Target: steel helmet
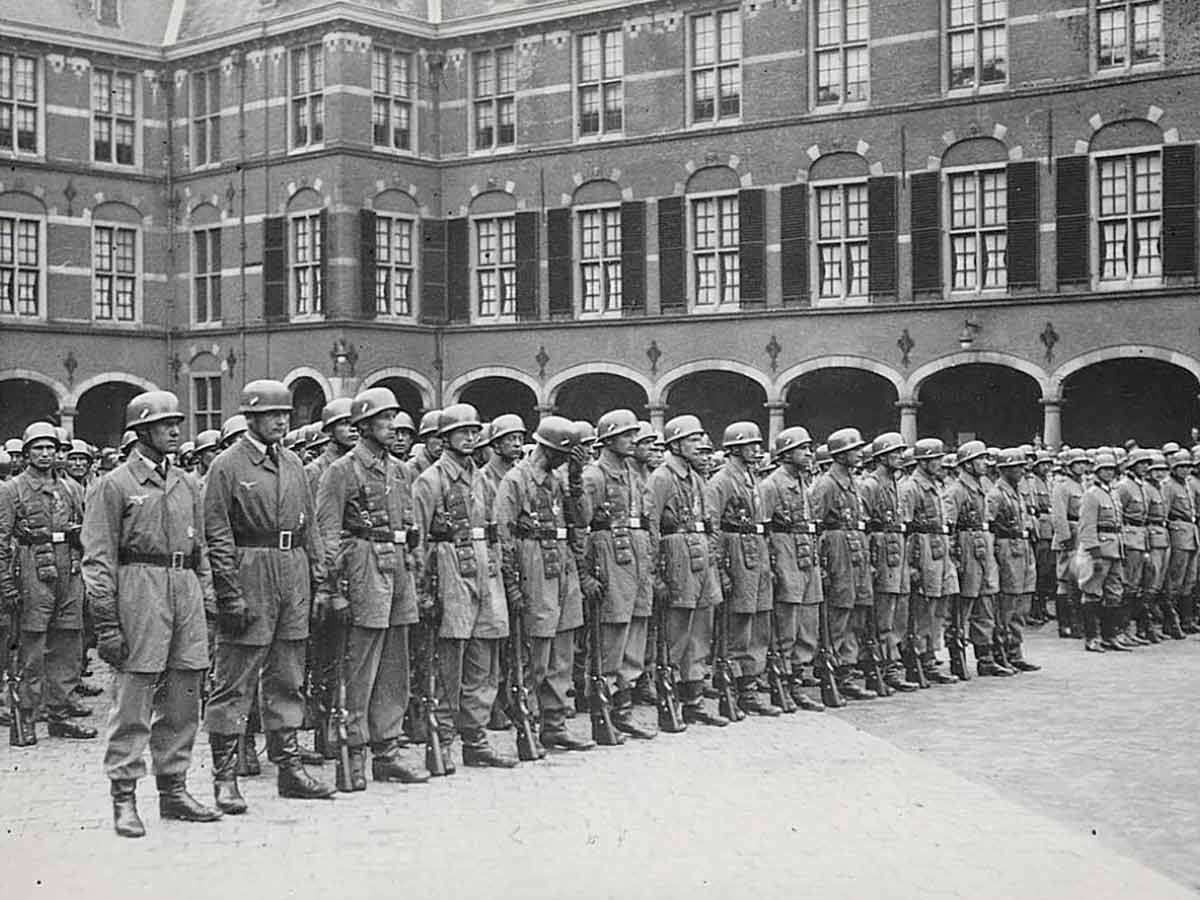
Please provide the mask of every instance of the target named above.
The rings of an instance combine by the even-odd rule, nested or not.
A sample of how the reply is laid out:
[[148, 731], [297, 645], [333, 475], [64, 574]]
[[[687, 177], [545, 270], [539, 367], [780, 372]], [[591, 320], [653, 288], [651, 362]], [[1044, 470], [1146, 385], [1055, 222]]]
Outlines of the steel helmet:
[[1117, 465], [1116, 455], [1109, 451], [1101, 451], [1096, 454], [1094, 465], [1097, 471], [1106, 468], [1116, 469]]
[[906, 447], [902, 454], [901, 463], [901, 469], [910, 469], [916, 466], [915, 450], [911, 447]]
[[701, 434], [705, 431], [698, 418], [693, 415], [682, 415], [673, 418], [666, 423], [663, 432], [664, 443], [668, 445], [676, 441], [695, 435]]
[[1169, 441], [1162, 446], [1162, 452], [1169, 457], [1181, 449], [1181, 445], [1174, 441]]
[[578, 431], [575, 423], [561, 416], [552, 415], [546, 417], [541, 420], [533, 436], [535, 441], [539, 444], [550, 449], [566, 453], [573, 449], [578, 442]]
[[799, 448], [811, 445], [811, 437], [805, 428], [798, 426], [793, 426], [782, 430], [777, 436], [774, 443], [774, 456], [779, 457]]
[[56, 426], [56, 431], [59, 447], [62, 450], [69, 450], [71, 446], [71, 440], [66, 429], [61, 426]]
[[440, 433], [440, 421], [442, 410], [438, 409], [434, 409], [426, 412], [422, 415], [418, 431], [418, 439], [423, 440], [430, 435], [435, 435]]
[[955, 453], [945, 453], [942, 457], [941, 461], [943, 468], [950, 469], [956, 469], [958, 465], [957, 457]]
[[1190, 466], [1194, 464], [1191, 454], [1188, 451], [1180, 449], [1169, 456], [1169, 464], [1172, 469], [1181, 466]]
[[869, 454], [870, 458], [875, 459], [905, 447], [904, 438], [897, 432], [887, 432], [876, 437], [870, 447]]
[[648, 421], [643, 420], [639, 420], [638, 425], [638, 431], [635, 437], [635, 443], [641, 443], [647, 440], [656, 440], [658, 436], [653, 427]]
[[482, 423], [480, 432], [475, 442], [475, 449], [478, 450], [489, 446], [492, 440], [492, 429], [491, 422]]
[[293, 409], [291, 392], [282, 382], [268, 379], [259, 379], [246, 384], [242, 390], [239, 411], [244, 414], [289, 411]]
[[406, 430], [411, 433], [415, 433], [416, 429], [410, 414], [400, 409], [396, 414], [394, 421], [394, 426], [397, 431]]
[[988, 454], [988, 449], [982, 441], [976, 440], [969, 440], [959, 447], [957, 453], [957, 463], [961, 466], [968, 462]]
[[343, 397], [334, 399], [325, 405], [322, 412], [321, 428], [327, 431], [331, 430], [333, 426], [340, 422], [349, 420], [351, 416], [352, 398]]
[[1080, 463], [1085, 463], [1089, 461], [1086, 454], [1082, 449], [1076, 448], [1072, 448], [1063, 451], [1060, 455], [1061, 464], [1067, 467]]
[[851, 451], [866, 446], [859, 429], [847, 427], [834, 431], [827, 439], [828, 452], [832, 458], [836, 458], [839, 454]]
[[832, 462], [832, 458], [827, 444], [823, 443], [816, 448], [814, 456], [817, 465], [826, 465]]
[[492, 443], [509, 434], [525, 434], [526, 428], [523, 420], [518, 414], [506, 413], [496, 417], [492, 422], [491, 441]]
[[196, 438], [195, 443], [194, 452], [198, 454], [206, 450], [215, 449], [220, 442], [221, 434], [219, 430], [209, 429], [199, 433]]
[[585, 420], [577, 420], [572, 423], [576, 429], [577, 443], [590, 446], [597, 441], [597, 432], [595, 427], [589, 422]]
[[27, 452], [29, 447], [36, 442], [47, 440], [58, 446], [58, 438], [56, 426], [48, 422], [41, 421], [32, 423], [25, 429], [22, 440], [22, 446], [23, 452]]
[[225, 420], [220, 430], [220, 439], [221, 443], [229, 441], [248, 430], [248, 426], [245, 417], [239, 413]]
[[758, 443], [762, 444], [762, 436], [758, 425], [753, 422], [742, 421], [732, 423], [726, 427], [723, 435], [722, 446], [726, 449]]
[[1033, 445], [1028, 443], [1020, 445], [1019, 449], [1028, 457], [1031, 457], [1036, 455]]
[[357, 425], [379, 414], [390, 411], [399, 411], [399, 405], [392, 391], [385, 387], [372, 387], [360, 392], [353, 398], [350, 419], [351, 424]]
[[[468, 427], [482, 428], [476, 408], [472, 404], [460, 403], [452, 405], [441, 411], [439, 415], [438, 434], [444, 436], [457, 429]], [[424, 427], [424, 420], [421, 426]]]
[[1155, 450], [1151, 452], [1151, 463], [1150, 468], [1153, 470], [1164, 470], [1168, 469], [1167, 461], [1165, 455], [1160, 451]]
[[290, 449], [296, 446], [299, 440], [300, 434], [300, 428], [288, 430], [281, 442], [282, 447]]
[[1128, 468], [1132, 469], [1139, 464], [1145, 462], [1152, 462], [1154, 458], [1153, 452], [1148, 449], [1138, 447], [1130, 451], [1125, 461]]
[[1046, 463], [1055, 463], [1055, 456], [1049, 451], [1044, 449], [1037, 451], [1034, 462], [1034, 466]]
[[22, 439], [13, 437], [5, 441], [4, 446], [4, 450], [10, 454], [19, 454], [23, 453], [23, 448]]
[[639, 434], [640, 426], [635, 414], [627, 409], [617, 409], [604, 413], [597, 422], [597, 433], [599, 441], [605, 441], [616, 436], [630, 433]]
[[1024, 466], [1028, 463], [1026, 451], [1020, 447], [1015, 447], [1002, 450], [996, 465], [1000, 468], [1006, 468]]
[[180, 411], [178, 399], [174, 393], [167, 391], [147, 391], [136, 396], [128, 403], [126, 411], [126, 429], [136, 429], [164, 421], [181, 422], [185, 415]]
[[940, 459], [946, 452], [944, 444], [942, 440], [935, 438], [923, 438], [916, 441], [914, 447], [914, 459], [918, 461], [934, 459]]
[[[181, 462], [187, 460], [195, 451], [195, 442], [189, 440], [180, 444], [178, 451], [178, 456]], [[73, 452], [68, 454], [68, 456], [77, 455]]]
[[122, 452], [126, 451], [130, 447], [137, 442], [137, 435], [135, 431], [131, 430], [126, 430], [122, 435], [119, 447]]
[[94, 454], [89, 444], [79, 439], [73, 439], [70, 443], [70, 448], [67, 453], [68, 457], [80, 455], [87, 457], [90, 460], [94, 458]]
[[330, 442], [331, 438], [329, 432], [325, 431], [321, 423], [315, 422], [305, 426], [307, 444], [307, 448], [311, 450], [321, 447]]

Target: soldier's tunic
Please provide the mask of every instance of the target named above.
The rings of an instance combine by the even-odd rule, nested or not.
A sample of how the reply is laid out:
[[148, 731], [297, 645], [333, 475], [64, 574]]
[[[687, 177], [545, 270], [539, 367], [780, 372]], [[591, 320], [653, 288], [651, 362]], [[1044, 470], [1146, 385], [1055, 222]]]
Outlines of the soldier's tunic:
[[[1196, 626], [1198, 613], [1200, 613], [1200, 570], [1200, 549], [1193, 558], [1193, 565], [1183, 589], [1187, 614], [1184, 620], [1185, 625]], [[1191, 497], [1192, 505], [1197, 517], [1198, 524], [1200, 524], [1200, 477], [1194, 471], [1187, 479], [1187, 484]]]
[[1034, 553], [1035, 522], [1029, 511], [1029, 499], [1001, 476], [988, 493], [986, 514], [994, 544], [995, 561], [998, 575], [998, 592], [995, 608], [995, 624], [1010, 659], [1020, 659], [1023, 636], [1021, 626], [1029, 612], [1033, 593], [1038, 582]]
[[813, 662], [819, 643], [819, 606], [823, 599], [820, 570], [817, 565], [817, 527], [813, 521], [806, 486], [797, 473], [793, 474], [786, 465], [782, 465], [760, 483], [761, 511], [769, 532], [769, 545], [774, 582], [774, 600], [779, 652], [786, 672], [790, 674]]
[[844, 670], [857, 663], [861, 644], [860, 638], [865, 622], [864, 608], [873, 604], [870, 564], [868, 556], [863, 512], [853, 477], [842, 467], [836, 464], [817, 479], [812, 490], [811, 502], [813, 518], [821, 524], [820, 565], [825, 578], [824, 595], [828, 605], [828, 621], [833, 650]]
[[1149, 504], [1143, 481], [1135, 476], [1132, 471], [1128, 471], [1116, 484], [1114, 492], [1122, 513], [1122, 543], [1124, 548], [1123, 583], [1124, 600], [1130, 607], [1130, 612], [1135, 618], [1142, 613], [1143, 584], [1148, 551], [1148, 510]]
[[7, 607], [19, 602], [21, 689], [21, 706], [30, 712], [44, 709], [48, 718], [65, 718], [74, 688], [79, 684], [81, 670], [84, 587], [80, 569], [79, 531], [83, 517], [83, 496], [76, 482], [51, 472], [44, 476], [31, 465], [0, 488], [0, 605]]
[[[945, 620], [944, 599], [948, 572], [954, 566], [949, 554], [949, 539], [939, 487], [924, 470], [917, 468], [910, 477], [901, 482], [899, 494], [903, 516], [909, 524], [907, 550], [910, 584], [910, 610], [917, 639], [916, 652], [933, 653], [939, 645], [940, 620]], [[907, 621], [902, 626], [907, 630]]]
[[1070, 560], [1078, 538], [1080, 504], [1084, 490], [1080, 481], [1072, 475], [1061, 477], [1054, 485], [1051, 494], [1052, 549], [1056, 554], [1057, 597], [1073, 597], [1078, 595], [1079, 589], [1070, 571]]
[[1035, 473], [1029, 475], [1030, 494], [1035, 522], [1035, 545], [1036, 593], [1043, 598], [1052, 597], [1055, 591], [1056, 573], [1054, 555], [1052, 550], [1053, 526], [1051, 515], [1051, 489], [1046, 480]]
[[522, 623], [531, 648], [526, 682], [545, 730], [564, 728], [575, 653], [575, 632], [583, 623], [583, 604], [575, 560], [568, 543], [564, 483], [552, 472], [537, 465], [537, 456], [521, 460], [503, 479], [496, 493], [494, 514], [502, 545], [506, 584], [518, 585], [524, 607]]
[[644, 671], [649, 618], [652, 614], [653, 586], [653, 556], [642, 508], [645, 485], [634, 464], [605, 449], [597, 461], [585, 467], [583, 473], [582, 513], [590, 528], [586, 556], [587, 563], [603, 586], [604, 596], [600, 607], [602, 672], [615, 690], [630, 690]]
[[196, 478], [173, 465], [160, 469], [136, 448], [124, 463], [98, 482], [84, 515], [82, 575], [98, 630], [119, 626], [130, 654], [114, 677], [104, 766], [109, 779], [139, 779], [147, 773], [143, 754], [149, 744], [155, 775], [184, 775], [188, 771], [200, 717], [199, 698], [204, 671], [209, 666], [205, 606], [211, 600], [212, 586], [204, 540], [202, 490]]
[[1197, 549], [1200, 544], [1198, 540], [1196, 507], [1193, 496], [1186, 482], [1179, 479], [1173, 473], [1162, 482], [1161, 490], [1167, 514], [1167, 526], [1170, 538], [1170, 551], [1167, 566], [1164, 589], [1168, 601], [1186, 623], [1190, 610], [1190, 596], [1197, 579]]
[[756, 479], [754, 475], [738, 457], [731, 457], [718, 473], [711, 477], [705, 487], [705, 504], [710, 529], [716, 537], [718, 571], [724, 573], [723, 582], [727, 579], [728, 590], [724, 598], [729, 610], [728, 649], [734, 677], [745, 678], [763, 673], [765, 667], [767, 646], [770, 636], [770, 613], [772, 605], [772, 577]]
[[707, 533], [702, 479], [681, 456], [669, 452], [646, 482], [644, 508], [653, 548], [657, 548], [656, 591], [664, 591], [668, 599], [667, 636], [672, 662], [678, 666], [684, 687], [681, 693], [684, 703], [696, 705], [702, 701], [701, 686], [705, 661], [712, 647], [714, 609], [721, 601], [718, 578], [710, 539]]
[[240, 636], [217, 632], [216, 684], [206, 710], [206, 728], [212, 734], [235, 736], [244, 732], [256, 684], [261, 673], [262, 721], [266, 733], [300, 729], [305, 711], [303, 690], [305, 649], [311, 605], [310, 585], [324, 583], [324, 552], [314, 513], [315, 506], [299, 456], [277, 445], [267, 447], [247, 432], [215, 459], [208, 475], [204, 497], [205, 531], [218, 606], [240, 597], [246, 602], [250, 624]]
[[414, 488], [416, 523], [422, 542], [418, 551], [427, 577], [433, 577], [441, 616], [439, 635], [439, 701], [437, 716], [443, 740], [450, 740], [457, 731], [467, 743], [486, 744], [485, 727], [497, 693], [500, 671], [500, 641], [508, 636], [509, 620], [500, 570], [500, 549], [482, 475], [469, 459], [461, 461], [448, 449], [415, 480]]
[[899, 484], [892, 470], [880, 464], [859, 481], [858, 488], [866, 519], [870, 550], [875, 608], [875, 622], [879, 640], [885, 654], [892, 662], [899, 659], [899, 640], [894, 628], [898, 612], [907, 621], [907, 606], [910, 583], [906, 554], [907, 521], [900, 503]]
[[1080, 502], [1078, 542], [1082, 549], [1092, 554], [1094, 561], [1092, 574], [1082, 586], [1083, 603], [1101, 603], [1108, 608], [1119, 607], [1123, 601], [1122, 548], [1122, 520], [1120, 507], [1111, 487], [1098, 480], [1086, 489]]
[[319, 455], [305, 466], [305, 471], [311, 493], [316, 498], [322, 477], [333, 463], [344, 456], [347, 452], [333, 441], [330, 441]]
[[331, 464], [321, 481], [317, 497], [317, 514], [326, 556], [327, 588], [331, 594], [341, 590], [348, 601], [351, 625], [346, 644], [347, 726], [351, 746], [360, 747], [370, 743], [375, 749], [392, 743], [401, 737], [403, 716], [410, 700], [410, 626], [419, 620], [413, 562], [409, 554], [410, 533], [416, 538], [408, 471], [384, 449], [376, 452], [369, 442], [361, 439], [354, 449]]
[[[421, 444], [406, 463], [414, 480], [419, 477], [422, 473], [437, 461], [430, 455], [425, 444]], [[445, 450], [438, 458], [445, 454]]]
[[1147, 551], [1145, 559], [1142, 586], [1143, 596], [1151, 606], [1150, 612], [1157, 617], [1159, 613], [1156, 607], [1165, 584], [1168, 554], [1171, 543], [1167, 520], [1167, 512], [1160, 484], [1152, 475], [1142, 483], [1147, 503]]
[[957, 565], [964, 617], [970, 622], [970, 639], [975, 648], [977, 659], [987, 659], [988, 655], [981, 656], [992, 642], [995, 625], [995, 596], [999, 589], [994, 540], [987, 516], [987, 495], [983, 481], [964, 470], [943, 497], [946, 524], [952, 534], [956, 552], [951, 554]]

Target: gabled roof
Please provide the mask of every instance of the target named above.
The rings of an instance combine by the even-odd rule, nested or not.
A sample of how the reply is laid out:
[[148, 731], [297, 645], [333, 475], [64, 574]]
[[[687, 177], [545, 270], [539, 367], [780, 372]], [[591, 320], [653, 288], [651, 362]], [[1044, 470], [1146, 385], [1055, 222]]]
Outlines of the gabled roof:
[[[28, 26], [34, 29], [105, 39], [157, 48], [162, 47], [173, 5], [172, 0], [118, 0], [118, 26], [102, 25], [97, 15], [94, 0], [0, 0], [0, 22], [7, 26]], [[254, 4], [258, 0], [245, 0]]]
[[327, 0], [275, 0], [269, 3], [258, 0], [175, 0], [184, 4], [177, 37], [178, 41], [195, 40], [308, 12], [336, 5], [362, 8], [376, 14], [392, 14], [424, 22], [428, 21], [428, 5], [426, 0], [344, 0], [339, 5]]

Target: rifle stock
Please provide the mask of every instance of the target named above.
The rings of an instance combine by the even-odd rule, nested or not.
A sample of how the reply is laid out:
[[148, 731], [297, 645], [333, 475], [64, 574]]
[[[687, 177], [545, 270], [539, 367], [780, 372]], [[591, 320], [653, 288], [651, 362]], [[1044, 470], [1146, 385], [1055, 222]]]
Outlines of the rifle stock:
[[878, 628], [873, 603], [865, 608], [866, 618], [865, 629], [867, 657], [867, 687], [877, 692], [881, 697], [890, 696], [893, 692], [884, 680], [881, 653], [878, 638]]
[[533, 730], [532, 715], [529, 707], [528, 692], [524, 678], [524, 648], [523, 623], [520, 611], [513, 609], [510, 613], [510, 674], [509, 681], [510, 703], [507, 712], [515, 727], [518, 758], [525, 762], [538, 760], [537, 745]]
[[623, 742], [612, 722], [611, 713], [612, 701], [610, 688], [603, 674], [602, 658], [601, 615], [601, 599], [598, 597], [589, 603], [591, 615], [589, 631], [591, 636], [590, 646], [588, 703], [591, 721], [592, 739], [601, 746], [616, 746]]
[[820, 685], [822, 701], [825, 706], [831, 708], [839, 708], [846, 705], [845, 699], [841, 696], [836, 679], [836, 665], [833, 658], [827, 606], [827, 601], [822, 600], [819, 605], [819, 646], [814, 666]]
[[919, 595], [915, 592], [910, 595], [906, 631], [906, 637], [902, 653], [907, 680], [916, 683], [922, 688], [928, 688], [929, 684], [923, 667], [920, 662], [916, 647], [917, 638], [915, 624], [915, 608]]
[[19, 611], [14, 610], [11, 616], [8, 653], [8, 664], [5, 675], [10, 716], [9, 745], [15, 747], [31, 746], [37, 743], [35, 724], [28, 711], [22, 707], [21, 692], [22, 675], [20, 659], [19, 634]]
[[738, 704], [734, 690], [734, 682], [731, 665], [727, 656], [729, 600], [724, 600], [715, 612], [715, 630], [717, 634], [713, 656], [713, 673], [712, 677], [713, 687], [718, 693], [718, 712], [732, 722], [744, 719], [745, 715]]
[[766, 666], [771, 703], [781, 709], [786, 714], [794, 713], [797, 707], [785, 683], [778, 646], [779, 641], [776, 616], [773, 607], [769, 612], [769, 620], [770, 630]]
[[683, 720], [682, 707], [677, 688], [678, 680], [676, 666], [671, 662], [669, 642], [667, 636], [665, 607], [661, 603], [657, 605], [655, 619], [655, 675], [656, 701], [659, 730], [669, 733], [679, 733], [685, 731], [687, 727]]
[[950, 667], [950, 672], [961, 680], [965, 681], [970, 679], [970, 674], [967, 666], [966, 649], [965, 626], [961, 597], [955, 593], [951, 598], [949, 635]]
[[335, 696], [330, 711], [330, 720], [334, 734], [337, 754], [336, 777], [336, 787], [339, 792], [348, 793], [353, 791], [350, 751], [347, 723], [348, 717], [345, 672], [345, 660], [347, 653], [348, 642], [347, 629], [343, 628], [339, 630], [334, 666]]

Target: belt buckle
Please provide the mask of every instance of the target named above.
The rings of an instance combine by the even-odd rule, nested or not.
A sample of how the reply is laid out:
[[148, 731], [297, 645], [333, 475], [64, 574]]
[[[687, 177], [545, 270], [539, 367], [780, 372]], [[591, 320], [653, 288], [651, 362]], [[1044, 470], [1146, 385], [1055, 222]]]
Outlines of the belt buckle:
[[640, 529], [642, 526], [642, 521], [640, 516], [630, 516], [627, 520], [627, 527], [631, 529]]
[[393, 530], [392, 535], [392, 542], [398, 545], [407, 543], [407, 529], [399, 529], [397, 530]]
[[555, 540], [566, 540], [568, 536], [567, 528], [563, 527], [555, 527]]
[[693, 522], [692, 525], [692, 530], [696, 533], [705, 533], [706, 530], [703, 522]]
[[861, 532], [865, 532], [867, 528], [867, 524], [865, 520], [858, 519], [856, 529]]
[[806, 526], [807, 528], [807, 533], [814, 536], [817, 532], [816, 524], [812, 522], [808, 522]]
[[181, 551], [175, 551], [170, 554], [170, 569], [183, 569], [185, 561], [185, 554]]
[[470, 538], [473, 540], [486, 540], [486, 533], [484, 528], [476, 526], [470, 529]]
[[985, 521], [981, 523], [980, 527], [980, 531], [985, 532], [990, 532], [990, 527], [989, 523]]
[[51, 543], [64, 543], [66, 540], [66, 536], [65, 532], [58, 531], [54, 532], [51, 532]]
[[282, 551], [287, 551], [293, 549], [293, 533], [290, 529], [286, 531], [280, 531], [278, 535], [278, 549]]
[[766, 531], [764, 524], [760, 523], [754, 523], [754, 534], [759, 535], [764, 535]]

